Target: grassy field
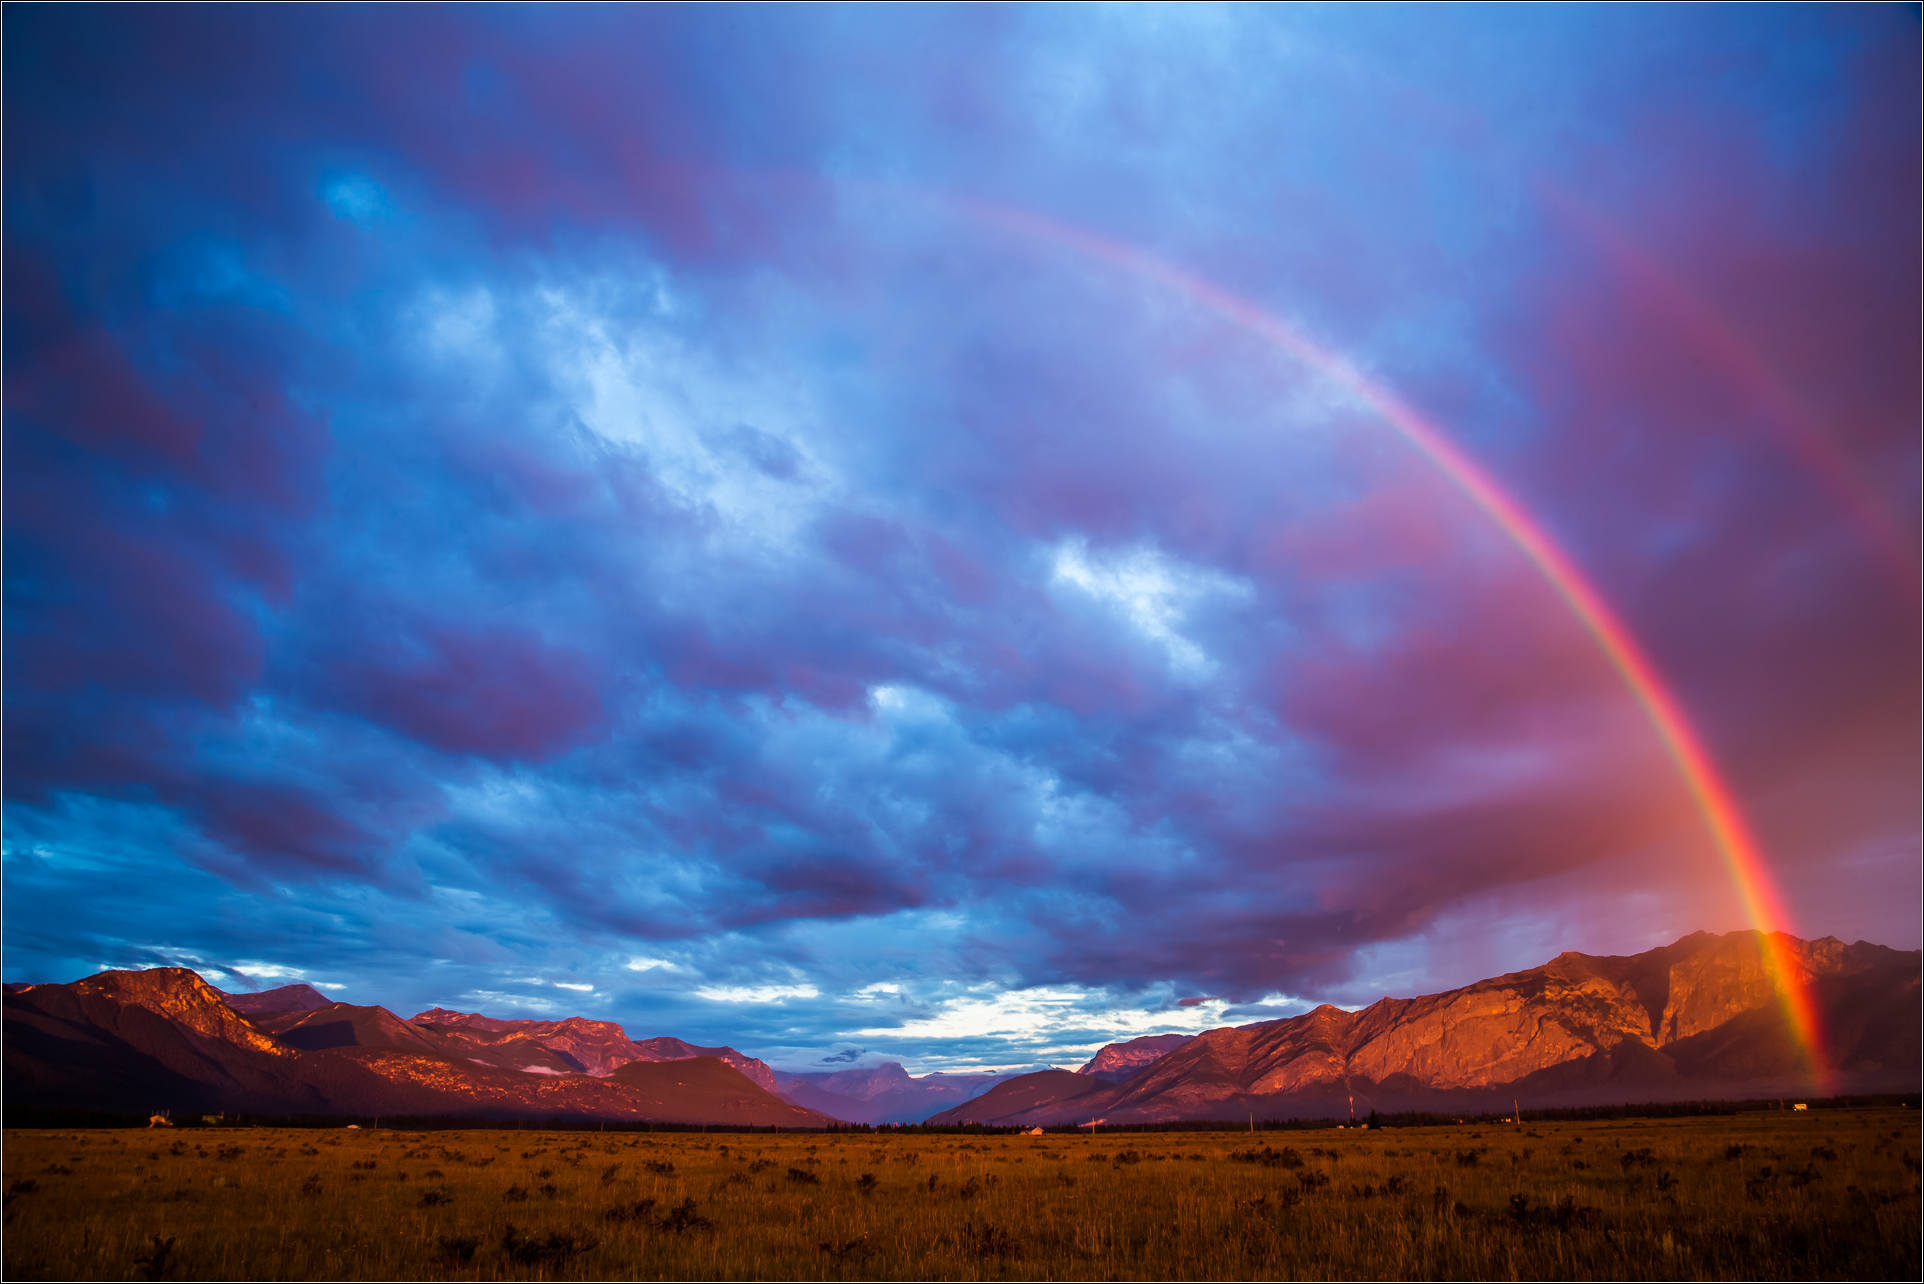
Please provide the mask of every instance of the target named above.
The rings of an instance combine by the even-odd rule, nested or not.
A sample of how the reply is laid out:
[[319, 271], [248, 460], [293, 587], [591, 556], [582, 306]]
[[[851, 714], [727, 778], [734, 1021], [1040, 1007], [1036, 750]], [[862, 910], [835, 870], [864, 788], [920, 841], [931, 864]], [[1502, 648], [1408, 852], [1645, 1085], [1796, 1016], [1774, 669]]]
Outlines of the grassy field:
[[523, 1131], [404, 1132], [228, 1128], [169, 1131], [12, 1131], [5, 1134], [3, 1271], [9, 1279], [1141, 1278], [1918, 1278], [1920, 1265], [1919, 1113], [1912, 1109], [1403, 1129], [1076, 1135], [657, 1134]]

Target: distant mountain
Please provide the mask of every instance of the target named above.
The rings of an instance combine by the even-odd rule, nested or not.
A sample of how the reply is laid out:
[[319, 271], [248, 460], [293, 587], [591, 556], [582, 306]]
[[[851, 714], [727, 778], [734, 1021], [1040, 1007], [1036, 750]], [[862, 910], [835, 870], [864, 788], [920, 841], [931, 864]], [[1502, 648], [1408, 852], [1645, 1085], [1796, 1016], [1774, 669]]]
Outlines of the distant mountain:
[[873, 1067], [830, 1072], [798, 1073], [775, 1071], [775, 1079], [781, 1093], [793, 1102], [846, 1121], [871, 1124], [920, 1122], [928, 1116], [974, 1097], [1011, 1075], [1005, 1074], [947, 1074], [938, 1072], [918, 1077], [910, 1076], [899, 1063], [889, 1062]]
[[[1384, 1000], [1353, 1013], [1325, 1005], [1297, 1017], [1206, 1032], [1163, 1054], [1122, 1083], [1051, 1071], [1007, 1081], [981, 1097], [932, 1117], [929, 1122], [1066, 1123], [1335, 1116], [1354, 1110], [1495, 1110], [1519, 1100], [1527, 1107], [1812, 1093], [1817, 1090], [1781, 1011], [1754, 933], [1698, 934], [1644, 954], [1606, 958], [1567, 952], [1548, 964], [1428, 997]], [[1836, 1091], [1916, 1091], [1920, 1084], [1920, 955], [1869, 944], [1784, 939], [1812, 996]]]
[[805, 1083], [824, 1091], [855, 1100], [867, 1100], [910, 1087], [915, 1081], [899, 1062], [886, 1062], [872, 1067], [861, 1067], [829, 1072], [776, 1072], [778, 1084], [784, 1088]]
[[749, 1057], [728, 1046], [712, 1047], [693, 1045], [672, 1036], [659, 1036], [636, 1042], [635, 1046], [642, 1052], [641, 1060], [666, 1062], [695, 1057], [714, 1057], [731, 1066], [770, 1093], [778, 1091], [775, 1073], [767, 1064], [756, 1058]]
[[223, 1000], [230, 1008], [251, 1019], [279, 1016], [284, 1014], [312, 1011], [329, 1006], [333, 1001], [308, 985], [298, 983], [263, 991], [244, 993], [220, 992]]
[[[1020, 1076], [1001, 1083], [978, 1098], [928, 1118], [930, 1124], [989, 1123], [1083, 1123], [1094, 1117], [1113, 1097], [1112, 1085], [1072, 1071], [1051, 1069]], [[1089, 1107], [1078, 1111], [1077, 1102], [1089, 1101]]]
[[779, 1098], [742, 1074], [737, 1067], [718, 1058], [706, 1057], [631, 1062], [614, 1071], [607, 1081], [642, 1103], [648, 1118], [683, 1123], [725, 1120], [733, 1124], [819, 1127], [834, 1122], [833, 1118]]
[[663, 1055], [695, 1046], [668, 1039], [600, 1077], [567, 1066], [559, 1054], [518, 1026], [568, 1023], [506, 1023], [493, 1041], [401, 1018], [384, 1008], [328, 1002], [313, 1008], [299, 995], [251, 1005], [268, 1013], [251, 1020], [191, 970], [167, 968], [135, 972], [106, 972], [72, 983], [9, 987], [4, 996], [5, 1098], [10, 1103], [143, 1111], [159, 1108], [352, 1116], [426, 1114], [504, 1118], [569, 1118], [804, 1127], [826, 1126], [832, 1119], [785, 1101], [717, 1057]]
[[1111, 1083], [1119, 1083], [1134, 1077], [1168, 1052], [1188, 1042], [1193, 1036], [1173, 1033], [1161, 1035], [1144, 1036], [1121, 1043], [1112, 1043], [1102, 1049], [1087, 1063], [1078, 1070], [1078, 1074], [1095, 1077]]
[[506, 1020], [436, 1008], [415, 1015], [413, 1024], [467, 1046], [474, 1057], [492, 1061], [520, 1061], [519, 1068], [541, 1071], [555, 1068], [605, 1077], [629, 1063], [674, 1061], [710, 1056], [728, 1064], [770, 1093], [778, 1091], [774, 1072], [762, 1061], [746, 1056], [729, 1047], [703, 1047], [666, 1035], [638, 1041], [629, 1038], [623, 1028], [615, 1023], [574, 1017], [557, 1020]]
[[304, 1051], [351, 1048], [417, 1053], [457, 1062], [522, 1073], [564, 1075], [581, 1073], [581, 1067], [540, 1044], [526, 1041], [478, 1044], [446, 1033], [440, 1029], [404, 1019], [384, 1007], [329, 1002], [322, 1007], [254, 1018], [254, 1023], [287, 1046]]
[[254, 1018], [254, 1023], [286, 1046], [305, 1052], [344, 1047], [360, 1047], [424, 1053], [430, 1055], [448, 1055], [449, 1041], [429, 1035], [385, 1008], [331, 1002], [320, 1008], [289, 1011]]

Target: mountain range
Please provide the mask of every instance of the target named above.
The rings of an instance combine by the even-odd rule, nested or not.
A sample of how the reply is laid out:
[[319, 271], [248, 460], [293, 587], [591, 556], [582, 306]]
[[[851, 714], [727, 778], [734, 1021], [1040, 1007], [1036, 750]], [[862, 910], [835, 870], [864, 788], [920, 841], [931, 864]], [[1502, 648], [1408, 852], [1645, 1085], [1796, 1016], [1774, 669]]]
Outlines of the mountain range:
[[1486, 1111], [1655, 1101], [1918, 1090], [1920, 1077], [1919, 954], [1863, 943], [1783, 938], [1814, 1004], [1827, 1074], [1816, 1075], [1781, 1010], [1754, 933], [1698, 934], [1632, 957], [1563, 953], [1549, 964], [1418, 999], [1385, 999], [1355, 1012], [1324, 1005], [1300, 1016], [1199, 1033], [1147, 1061], [1113, 1066], [1123, 1074], [1047, 1072], [1010, 1079], [972, 1101], [932, 1117], [930, 1123], [1056, 1124], [1160, 1122], [1187, 1119], [1338, 1117], [1372, 1111]]
[[778, 1090], [792, 1102], [845, 1121], [872, 1124], [921, 1122], [931, 1115], [970, 1100], [1015, 1074], [947, 1074], [938, 1072], [912, 1077], [900, 1063], [887, 1062], [877, 1066], [830, 1072], [796, 1073], [776, 1071]]
[[1298, 1016], [1200, 1033], [1147, 1036], [1107, 1046], [1077, 1071], [912, 1076], [898, 1063], [807, 1074], [779, 1071], [730, 1047], [698, 1046], [668, 1035], [635, 1041], [616, 1023], [579, 1018], [513, 1021], [435, 1007], [406, 1019], [385, 1008], [336, 1002], [303, 984], [243, 995], [223, 993], [186, 968], [104, 972], [67, 984], [9, 984], [4, 999], [5, 1100], [14, 1104], [136, 1111], [156, 1109], [346, 1116], [423, 1115], [822, 1127], [836, 1121], [1023, 1124], [1144, 1123], [1192, 1119], [1339, 1117], [1351, 1111], [1462, 1111], [1838, 1092], [1917, 1091], [1920, 1077], [1919, 955], [1860, 942], [1782, 940], [1812, 998], [1827, 1074], [1819, 1079], [1782, 1013], [1754, 933], [1700, 934], [1630, 957], [1566, 953], [1542, 966], [1417, 999], [1384, 999], [1357, 1012], [1326, 1006]]
[[187, 968], [159, 968], [140, 971], [107, 971], [70, 984], [10, 986], [5, 994], [5, 1089], [9, 1103], [142, 1111], [158, 1108], [345, 1116], [443, 1115], [500, 1118], [550, 1118], [818, 1127], [835, 1121], [773, 1094], [770, 1068], [729, 1048], [698, 1047], [673, 1038], [633, 1042], [614, 1024], [589, 1020], [511, 1021], [434, 1009], [407, 1020], [384, 1008], [333, 1002], [304, 985], [251, 995], [224, 995]]

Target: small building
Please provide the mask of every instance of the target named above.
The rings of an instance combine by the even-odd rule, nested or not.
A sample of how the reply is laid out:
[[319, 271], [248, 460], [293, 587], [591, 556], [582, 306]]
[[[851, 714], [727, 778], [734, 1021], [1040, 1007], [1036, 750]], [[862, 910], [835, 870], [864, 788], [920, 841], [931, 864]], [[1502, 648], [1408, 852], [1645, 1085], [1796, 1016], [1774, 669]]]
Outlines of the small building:
[[1039, 1126], [1035, 1126], [1025, 1131], [1020, 1135], [1029, 1136], [1040, 1136], [1044, 1135], [1044, 1129]]

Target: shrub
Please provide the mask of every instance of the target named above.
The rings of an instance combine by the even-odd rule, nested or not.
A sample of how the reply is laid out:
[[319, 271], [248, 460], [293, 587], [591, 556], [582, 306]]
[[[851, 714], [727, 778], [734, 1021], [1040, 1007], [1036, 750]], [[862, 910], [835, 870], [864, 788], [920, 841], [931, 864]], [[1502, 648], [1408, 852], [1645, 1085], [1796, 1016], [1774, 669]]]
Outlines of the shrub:
[[693, 1230], [704, 1230], [712, 1228], [713, 1224], [710, 1220], [698, 1214], [695, 1202], [692, 1198], [684, 1198], [682, 1202], [668, 1212], [657, 1224], [659, 1229], [675, 1233], [681, 1233]]
[[453, 1268], [465, 1266], [471, 1262], [481, 1242], [477, 1237], [463, 1237], [441, 1236], [436, 1241], [435, 1256], [436, 1264], [445, 1268]]
[[1287, 1169], [1301, 1168], [1306, 1162], [1301, 1154], [1291, 1147], [1285, 1147], [1279, 1151], [1265, 1145], [1261, 1151], [1253, 1150], [1234, 1152], [1228, 1157], [1234, 1162], [1257, 1163], [1267, 1167], [1279, 1167]]
[[141, 1278], [151, 1281], [167, 1278], [175, 1268], [174, 1251], [176, 1241], [174, 1237], [163, 1238], [156, 1234], [151, 1237], [150, 1250], [144, 1255], [136, 1258], [134, 1265]]
[[841, 1262], [853, 1260], [858, 1262], [866, 1259], [877, 1251], [868, 1241], [867, 1235], [835, 1243], [834, 1241], [822, 1241], [817, 1244], [821, 1252]]
[[1017, 1238], [1004, 1228], [986, 1222], [979, 1226], [971, 1223], [964, 1227], [960, 1240], [965, 1251], [979, 1259], [990, 1258], [1004, 1258], [1016, 1255], [1020, 1250], [1020, 1244]]
[[656, 1203], [655, 1198], [649, 1197], [631, 1203], [619, 1205], [606, 1209], [603, 1214], [603, 1220], [607, 1222], [630, 1222], [643, 1220], [651, 1213]]
[[595, 1248], [599, 1242], [595, 1237], [573, 1232], [551, 1231], [541, 1236], [526, 1234], [510, 1222], [504, 1229], [500, 1243], [504, 1255], [518, 1264], [532, 1266], [557, 1266]]

